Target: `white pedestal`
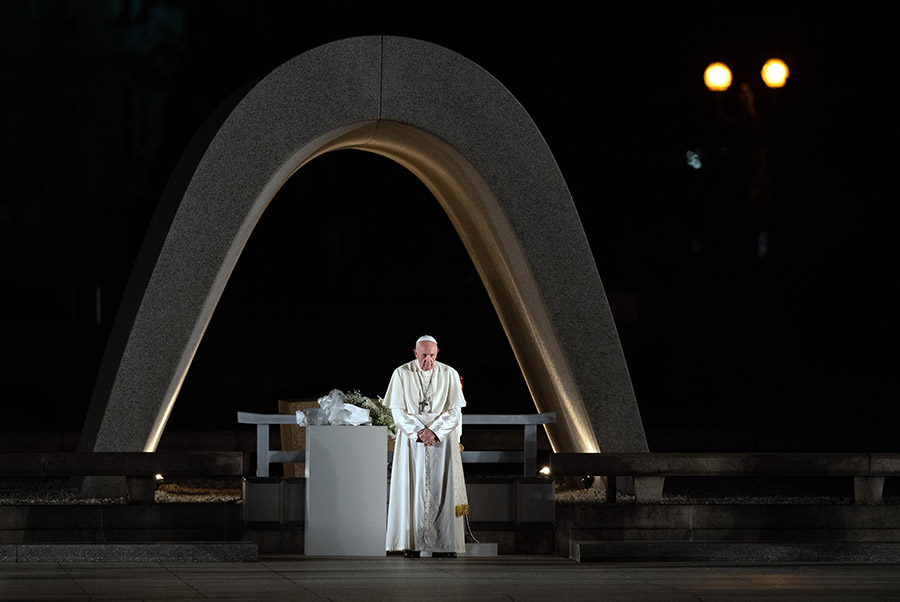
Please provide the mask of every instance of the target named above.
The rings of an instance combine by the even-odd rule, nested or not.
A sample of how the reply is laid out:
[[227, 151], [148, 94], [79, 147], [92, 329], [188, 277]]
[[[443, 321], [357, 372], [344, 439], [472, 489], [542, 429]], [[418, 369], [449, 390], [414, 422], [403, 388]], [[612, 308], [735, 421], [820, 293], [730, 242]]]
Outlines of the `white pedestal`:
[[384, 556], [386, 552], [385, 544], [387, 495], [387, 427], [319, 426], [311, 426], [306, 429], [306, 460], [307, 496], [305, 530], [305, 554], [337, 556]]

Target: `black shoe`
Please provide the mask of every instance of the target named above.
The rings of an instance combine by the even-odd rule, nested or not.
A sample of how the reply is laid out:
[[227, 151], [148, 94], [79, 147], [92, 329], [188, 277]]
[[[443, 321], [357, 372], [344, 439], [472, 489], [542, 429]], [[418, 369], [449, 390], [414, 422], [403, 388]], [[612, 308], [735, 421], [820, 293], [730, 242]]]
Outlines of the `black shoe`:
[[404, 550], [403, 551], [403, 557], [406, 558], [420, 558], [420, 551], [406, 549]]
[[453, 552], [445, 552], [447, 553], [439, 552], [433, 552], [432, 554], [432, 558], [457, 558], [457, 553]]

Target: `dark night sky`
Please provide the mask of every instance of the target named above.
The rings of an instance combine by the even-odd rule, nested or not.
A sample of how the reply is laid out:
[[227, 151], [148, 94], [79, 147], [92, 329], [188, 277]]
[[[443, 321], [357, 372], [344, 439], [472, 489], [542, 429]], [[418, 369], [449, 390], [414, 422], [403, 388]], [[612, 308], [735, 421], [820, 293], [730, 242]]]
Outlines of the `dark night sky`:
[[[0, 53], [5, 79], [0, 111], [5, 192], [0, 200], [0, 242], [5, 274], [0, 314], [5, 343], [2, 364], [6, 411], [23, 403], [8, 430], [79, 430], [119, 298], [162, 186], [197, 125], [231, 92], [307, 49], [348, 36], [381, 33], [414, 37], [446, 46], [481, 65], [511, 90], [533, 117], [554, 153], [579, 210], [616, 318], [645, 425], [652, 433], [777, 428], [830, 431], [872, 428], [883, 438], [847, 439], [849, 447], [888, 440], [898, 417], [896, 380], [882, 347], [896, 332], [888, 280], [894, 264], [880, 197], [871, 194], [866, 154], [875, 153], [863, 135], [880, 122], [879, 111], [845, 74], [862, 65], [861, 33], [850, 19], [781, 10], [781, 21], [767, 16], [697, 14], [641, 21], [637, 13], [537, 15], [503, 22], [453, 18], [415, 24], [404, 15], [310, 15], [294, 2], [32, 2], [0, 2]], [[392, 368], [409, 357], [412, 340], [425, 331], [440, 339], [443, 359], [464, 373], [470, 405], [485, 411], [532, 411], [523, 380], [475, 270], [439, 206], [410, 174], [374, 154], [344, 152], [322, 157], [300, 171], [276, 197], [245, 250], [190, 371], [170, 422], [172, 429], [233, 428], [236, 409], [272, 412], [278, 398], [320, 396], [333, 387], [382, 394]], [[420, 240], [398, 216], [415, 210], [429, 223], [434, 260], [448, 267], [446, 274], [400, 277], [390, 268], [408, 260]], [[702, 69], [713, 60], [727, 61], [736, 75], [732, 89], [716, 98], [701, 84]], [[784, 90], [767, 91], [758, 78], [759, 67], [772, 55], [786, 60], [793, 73]], [[741, 108], [739, 83], [751, 85], [758, 118]], [[693, 170], [684, 159], [688, 150], [701, 154], [703, 167]], [[97, 324], [96, 292], [101, 291], [101, 317]]]

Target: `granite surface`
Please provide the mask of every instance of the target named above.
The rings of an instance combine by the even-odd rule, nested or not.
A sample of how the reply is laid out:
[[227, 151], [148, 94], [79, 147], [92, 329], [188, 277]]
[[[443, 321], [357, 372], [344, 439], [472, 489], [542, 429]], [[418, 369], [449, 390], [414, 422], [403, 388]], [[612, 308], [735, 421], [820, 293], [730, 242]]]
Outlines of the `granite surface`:
[[256, 544], [251, 542], [168, 542], [164, 543], [45, 543], [15, 544], [17, 563], [38, 563], [133, 562], [253, 562], [258, 561], [258, 552]]
[[299, 601], [414, 600], [421, 589], [429, 588], [437, 600], [511, 601], [582, 600], [705, 602], [834, 602], [863, 601], [900, 602], [900, 572], [895, 564], [793, 564], [605, 563], [578, 564], [565, 559], [542, 556], [461, 557], [457, 559], [349, 558], [313, 558], [291, 556], [263, 558], [257, 563], [148, 563], [141, 565], [114, 563], [66, 564], [0, 564], [0, 600], [142, 600], [146, 602], [210, 600]]
[[900, 542], [831, 542], [827, 543], [807, 542], [725, 542], [706, 541], [696, 542], [661, 541], [607, 541], [603, 542], [574, 542], [572, 559], [581, 562], [709, 562], [774, 563], [859, 562], [896, 563], [900, 558]]

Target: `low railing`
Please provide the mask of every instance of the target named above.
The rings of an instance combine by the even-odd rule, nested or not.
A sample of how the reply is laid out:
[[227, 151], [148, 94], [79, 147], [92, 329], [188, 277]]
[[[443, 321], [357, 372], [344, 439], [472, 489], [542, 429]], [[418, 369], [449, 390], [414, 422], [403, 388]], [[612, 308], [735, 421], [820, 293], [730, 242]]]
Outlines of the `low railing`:
[[[542, 414], [516, 415], [463, 414], [463, 425], [523, 426], [523, 451], [463, 451], [461, 455], [463, 463], [522, 463], [524, 477], [536, 476], [537, 454], [537, 425], [556, 423], [556, 413], [551, 412]], [[305, 462], [305, 451], [287, 451], [271, 450], [269, 429], [271, 425], [296, 424], [296, 417], [292, 414], [261, 414], [238, 412], [238, 423], [256, 425], [256, 454], [257, 458], [256, 473], [257, 477], [269, 477], [269, 464], [284, 462]]]
[[523, 477], [535, 477], [537, 473], [537, 425], [552, 424], [556, 422], [556, 412], [550, 412], [546, 413], [522, 415], [493, 415], [487, 414], [463, 415], [463, 425], [523, 426], [523, 451], [463, 451], [461, 455], [463, 463], [523, 463]]
[[731, 453], [666, 453], [555, 453], [550, 455], [550, 468], [552, 477], [579, 476], [608, 476], [607, 499], [612, 504], [616, 499], [616, 477], [634, 477], [635, 500], [640, 503], [660, 502], [665, 476], [717, 477], [852, 477], [854, 504], [882, 504], [884, 477], [900, 477], [900, 453], [805, 453], [783, 452]]

